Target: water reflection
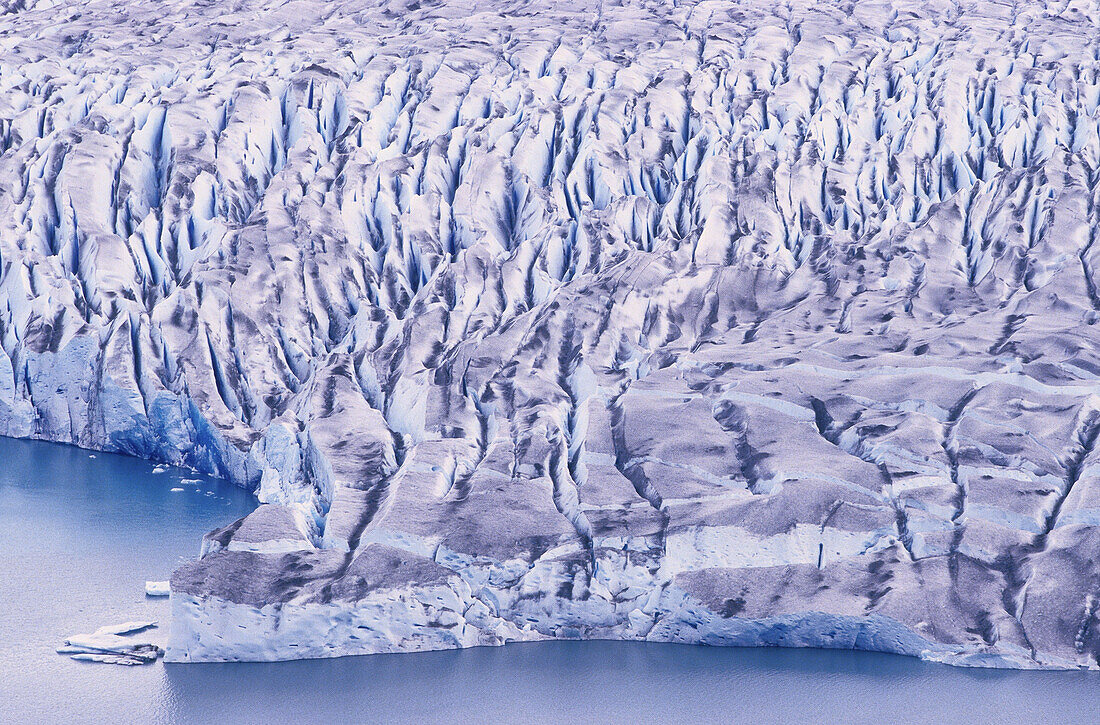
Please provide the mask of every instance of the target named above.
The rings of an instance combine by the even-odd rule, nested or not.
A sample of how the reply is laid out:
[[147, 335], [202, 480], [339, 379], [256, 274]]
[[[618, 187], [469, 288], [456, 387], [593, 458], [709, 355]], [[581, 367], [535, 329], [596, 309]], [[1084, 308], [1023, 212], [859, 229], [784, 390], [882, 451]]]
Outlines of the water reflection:
[[1094, 722], [1100, 674], [958, 669], [891, 655], [845, 651], [710, 648], [667, 644], [602, 642], [551, 642], [410, 655], [383, 655], [322, 661], [258, 664], [170, 665], [165, 667], [165, 717], [181, 720], [206, 720], [220, 713], [256, 713], [257, 722], [276, 713], [314, 714], [323, 720], [369, 722], [537, 722], [556, 721], [599, 722], [892, 722]]

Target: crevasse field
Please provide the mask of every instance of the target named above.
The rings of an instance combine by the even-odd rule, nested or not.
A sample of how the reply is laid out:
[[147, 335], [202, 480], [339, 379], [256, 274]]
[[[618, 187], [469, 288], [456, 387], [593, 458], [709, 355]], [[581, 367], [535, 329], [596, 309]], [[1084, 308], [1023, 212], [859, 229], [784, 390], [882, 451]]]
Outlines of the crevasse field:
[[173, 575], [170, 661], [286, 659], [447, 648], [559, 637], [872, 649], [963, 665], [1097, 669], [1100, 652], [1100, 244], [1100, 39], [1095, 2], [657, 2], [651, 1], [427, 2], [0, 0], [0, 434], [58, 441], [190, 467], [254, 490], [261, 506], [204, 539], [202, 556]]

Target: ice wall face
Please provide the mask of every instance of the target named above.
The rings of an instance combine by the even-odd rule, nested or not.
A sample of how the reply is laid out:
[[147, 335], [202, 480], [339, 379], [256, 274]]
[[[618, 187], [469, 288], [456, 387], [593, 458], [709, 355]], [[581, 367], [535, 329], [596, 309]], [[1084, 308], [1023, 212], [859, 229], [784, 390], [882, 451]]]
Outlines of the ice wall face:
[[0, 430], [193, 466], [254, 488], [266, 506], [207, 539], [203, 558], [175, 575], [172, 659], [291, 658], [586, 636], [886, 649], [959, 663], [1096, 667], [1100, 647], [1100, 332], [1100, 244], [1100, 44], [1094, 4], [802, 3], [275, 3], [9, 2], [0, 7]]

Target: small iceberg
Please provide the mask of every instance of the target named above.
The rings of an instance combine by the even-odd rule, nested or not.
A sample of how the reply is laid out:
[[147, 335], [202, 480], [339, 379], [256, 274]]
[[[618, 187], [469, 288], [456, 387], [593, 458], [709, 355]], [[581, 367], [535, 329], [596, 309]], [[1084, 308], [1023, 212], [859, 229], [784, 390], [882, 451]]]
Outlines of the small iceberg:
[[165, 597], [170, 595], [170, 583], [167, 581], [146, 581], [145, 586], [145, 595], [151, 597]]
[[148, 664], [154, 661], [160, 655], [155, 655], [149, 660], [144, 654], [140, 655], [131, 655], [81, 652], [76, 654], [71, 654], [71, 659], [79, 661], [87, 661], [130, 666]]
[[127, 637], [156, 628], [156, 622], [137, 621], [102, 627], [90, 634], [82, 634], [72, 635], [65, 640], [65, 644], [56, 651], [60, 654], [68, 654], [75, 660], [108, 663], [128, 666], [153, 663], [164, 654], [164, 650], [153, 642], [136, 641]]

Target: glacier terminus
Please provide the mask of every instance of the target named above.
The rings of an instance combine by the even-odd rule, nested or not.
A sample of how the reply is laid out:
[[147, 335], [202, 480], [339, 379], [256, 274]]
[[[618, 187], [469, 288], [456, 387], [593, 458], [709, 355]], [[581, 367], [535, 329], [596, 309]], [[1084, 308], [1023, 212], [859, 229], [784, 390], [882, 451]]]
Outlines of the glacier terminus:
[[0, 434], [127, 454], [220, 477], [256, 493], [258, 508], [204, 538], [200, 556], [173, 573], [167, 661], [275, 660], [464, 647], [556, 638], [872, 649], [967, 666], [1097, 669], [1100, 652], [1100, 13], [1097, 2], [971, 0], [223, 0], [0, 0]]

